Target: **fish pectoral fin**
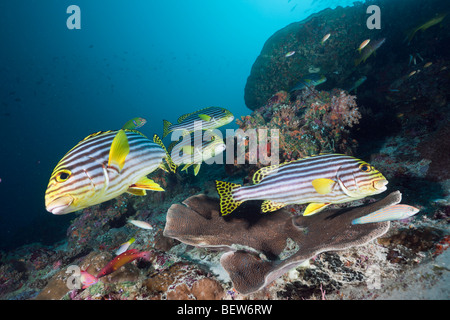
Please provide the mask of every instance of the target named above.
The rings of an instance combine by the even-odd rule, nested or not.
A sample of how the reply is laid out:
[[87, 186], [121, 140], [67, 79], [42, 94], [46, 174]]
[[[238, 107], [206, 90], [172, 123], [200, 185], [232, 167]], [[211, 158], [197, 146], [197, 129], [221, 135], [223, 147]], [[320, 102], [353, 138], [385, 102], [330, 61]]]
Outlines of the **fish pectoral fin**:
[[194, 147], [189, 145], [185, 145], [187, 146], [184, 146], [180, 149], [184, 152], [182, 153], [185, 154], [192, 155], [194, 152]]
[[328, 203], [310, 203], [305, 210], [303, 214], [303, 216], [309, 216], [317, 213], [321, 211], [331, 204]]
[[200, 169], [201, 165], [202, 164], [195, 164], [194, 167], [194, 174], [196, 177]]
[[333, 189], [336, 183], [334, 180], [325, 178], [319, 178], [312, 181], [312, 184], [315, 190], [320, 194], [324, 195], [330, 193]]
[[192, 163], [189, 163], [185, 164], [185, 166], [180, 170], [182, 171], [186, 171], [187, 173], [187, 169], [192, 165]]
[[198, 117], [202, 120], [207, 121], [211, 121], [212, 117], [208, 115], [204, 114], [199, 114]]
[[270, 200], [267, 200], [263, 202], [261, 206], [261, 209], [263, 213], [276, 211], [286, 206], [286, 205], [287, 204], [274, 202]]
[[129, 193], [133, 195], [140, 196], [145, 196], [147, 194], [146, 191], [147, 190], [141, 189], [137, 189], [129, 188], [127, 191], [127, 193]]
[[109, 154], [108, 167], [116, 167], [120, 173], [125, 163], [126, 158], [129, 153], [129, 148], [128, 139], [126, 135], [124, 130], [120, 129], [118, 132], [112, 142]]
[[161, 186], [152, 180], [144, 176], [144, 177], [129, 187], [128, 192], [130, 192], [130, 189], [142, 189], [156, 191], [165, 191]]

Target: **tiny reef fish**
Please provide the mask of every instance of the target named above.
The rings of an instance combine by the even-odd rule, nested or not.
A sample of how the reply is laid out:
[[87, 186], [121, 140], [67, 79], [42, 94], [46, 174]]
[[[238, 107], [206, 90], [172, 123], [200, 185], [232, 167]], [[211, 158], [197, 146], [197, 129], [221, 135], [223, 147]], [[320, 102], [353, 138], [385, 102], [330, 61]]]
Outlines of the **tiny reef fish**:
[[[224, 151], [226, 147], [224, 140], [222, 138], [207, 130], [204, 135], [202, 134], [193, 134], [184, 136], [182, 141], [176, 141], [169, 146], [168, 149], [174, 163], [178, 166], [185, 164], [181, 171], [186, 171], [190, 166], [194, 166], [194, 175], [197, 175], [204, 160], [206, 162], [210, 159], [218, 155]], [[180, 156], [180, 151], [183, 154]]]
[[127, 251], [130, 246], [135, 240], [134, 236], [133, 238], [132, 238], [126, 242], [121, 245], [115, 253], [117, 255], [119, 255], [126, 251]]
[[322, 45], [330, 38], [331, 34], [332, 33], [329, 33], [327, 34], [322, 38], [321, 43]]
[[361, 57], [355, 60], [355, 66], [359, 65], [362, 62], [364, 62], [384, 43], [386, 39], [384, 38], [374, 41], [371, 41], [370, 44], [367, 45], [361, 53]]
[[146, 190], [163, 191], [165, 190], [152, 180], [147, 178], [147, 175], [159, 168], [166, 171], [175, 172], [176, 168], [160, 138], [156, 134], [152, 142], [140, 132], [133, 130], [122, 130], [115, 131], [98, 132], [90, 135], [73, 147], [57, 164], [51, 175], [45, 195], [45, 204], [47, 211], [56, 214], [64, 214], [76, 211], [114, 198], [126, 192], [136, 195], [142, 196], [146, 195]]
[[409, 44], [413, 38], [417, 32], [417, 31], [421, 30], [424, 31], [433, 26], [441, 22], [446, 17], [447, 13], [441, 13], [424, 23], [425, 24], [420, 25], [409, 32], [407, 36], [408, 42]]
[[353, 220], [351, 224], [362, 224], [378, 222], [386, 221], [401, 220], [408, 218], [416, 214], [420, 210], [412, 206], [401, 204], [397, 204], [395, 205], [389, 206], [381, 209], [362, 217]]
[[371, 40], [369, 39], [367, 39], [363, 41], [360, 45], [357, 50], [359, 51], [360, 54], [361, 52], [361, 50], [367, 46]]
[[289, 57], [294, 55], [296, 52], [297, 51], [288, 51], [290, 52], [286, 53], [285, 57]]
[[132, 224], [139, 228], [144, 229], [150, 230], [154, 228], [147, 222], [139, 220], [133, 220], [131, 219], [127, 221], [127, 222]]
[[88, 287], [97, 283], [99, 279], [95, 276], [94, 276], [87, 272], [87, 268], [86, 270], [81, 270], [80, 275], [80, 281], [82, 285], [83, 283], [82, 289], [86, 289]]
[[177, 123], [173, 124], [166, 120], [163, 120], [163, 137], [164, 139], [167, 135], [176, 130], [181, 130], [187, 134], [193, 132], [198, 129], [194, 126], [197, 124], [201, 125], [201, 129], [205, 130], [218, 128], [227, 124], [231, 122], [234, 118], [233, 114], [226, 109], [218, 107], [208, 107], [192, 113], [185, 114], [178, 118]]
[[355, 94], [356, 92], [358, 87], [362, 84], [367, 80], [367, 77], [366, 76], [362, 76], [361, 78], [357, 80], [349, 90], [347, 90], [349, 93], [354, 90], [355, 90]]
[[293, 91], [301, 90], [307, 87], [310, 88], [310, 86], [317, 86], [325, 82], [326, 82], [327, 78], [323, 75], [320, 75], [316, 73], [312, 73], [308, 75], [301, 78], [299, 82], [291, 89], [290, 88], [290, 92], [295, 92]]
[[321, 154], [281, 164], [262, 168], [253, 175], [253, 185], [245, 186], [216, 180], [217, 191], [220, 197], [220, 210], [222, 215], [229, 214], [245, 201], [252, 200], [264, 200], [261, 208], [263, 213], [275, 211], [289, 204], [300, 204], [309, 203], [303, 214], [305, 216], [315, 214], [331, 204], [347, 202], [363, 198], [370, 195], [378, 194], [386, 190], [387, 180], [381, 173], [368, 163], [350, 156], [338, 154]]
[[117, 256], [112, 260], [104, 267], [100, 271], [96, 277], [98, 279], [112, 273], [124, 265], [137, 259], [140, 258], [147, 260], [149, 260], [151, 256], [151, 252], [147, 251], [141, 252], [136, 249], [130, 249], [121, 254]]
[[128, 121], [123, 125], [122, 129], [129, 129], [131, 130], [139, 128], [143, 126], [147, 122], [146, 119], [140, 117], [136, 117]]

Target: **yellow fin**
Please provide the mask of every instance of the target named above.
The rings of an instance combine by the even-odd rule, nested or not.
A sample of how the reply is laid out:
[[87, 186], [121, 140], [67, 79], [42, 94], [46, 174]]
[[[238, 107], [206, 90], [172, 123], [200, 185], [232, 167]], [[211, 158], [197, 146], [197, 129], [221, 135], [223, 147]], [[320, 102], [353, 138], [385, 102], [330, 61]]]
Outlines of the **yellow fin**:
[[166, 120], [163, 120], [163, 138], [165, 138], [169, 133], [170, 135], [171, 130], [169, 128], [172, 124], [172, 123]]
[[312, 184], [315, 190], [320, 194], [324, 195], [330, 193], [333, 189], [333, 188], [336, 183], [334, 180], [324, 178], [320, 178], [312, 181]]
[[241, 185], [216, 180], [216, 188], [220, 198], [220, 211], [223, 216], [227, 215], [235, 210], [243, 201], [236, 201], [233, 199], [232, 192], [234, 190], [241, 187]]
[[273, 165], [265, 167], [262, 168], [255, 172], [252, 180], [254, 184], [259, 184], [263, 178], [264, 178], [271, 174], [280, 168], [294, 161], [288, 161], [290, 162], [285, 162], [281, 164]]
[[196, 177], [200, 169], [201, 165], [202, 164], [194, 164], [194, 174]]
[[305, 210], [303, 214], [303, 216], [307, 216], [315, 214], [321, 211], [325, 208], [331, 204], [327, 203], [310, 203]]
[[145, 190], [143, 189], [136, 189], [130, 188], [127, 190], [127, 194], [128, 193], [138, 196], [145, 196], [147, 194]]
[[112, 142], [110, 150], [108, 163], [108, 167], [111, 167], [111, 165], [116, 165], [120, 172], [125, 164], [125, 160], [129, 152], [129, 146], [127, 137], [123, 129], [118, 131], [118, 132]]
[[189, 163], [187, 164], [183, 167], [181, 171], [186, 171], [187, 173], [187, 169], [193, 164]]
[[199, 114], [199, 116], [198, 114], [199, 118], [205, 121], [211, 121], [212, 117], [208, 115], [204, 114]]
[[[175, 164], [172, 160], [169, 153], [163, 143], [159, 136], [155, 134], [153, 138], [154, 143], [155, 143], [162, 147], [166, 154], [165, 160], [170, 171], [170, 172], [175, 173], [176, 171], [177, 166]], [[165, 171], [167, 171], [166, 169]]]
[[130, 187], [127, 191], [130, 192], [130, 189], [143, 189], [155, 191], [165, 191], [161, 186], [152, 180], [144, 176], [142, 178], [132, 185]]
[[263, 213], [276, 211], [287, 205], [283, 203], [279, 203], [268, 200], [267, 200], [262, 203], [261, 209]]
[[194, 152], [194, 147], [189, 145], [185, 145], [187, 146], [184, 146], [180, 149], [184, 152], [182, 153], [185, 154], [192, 155]]

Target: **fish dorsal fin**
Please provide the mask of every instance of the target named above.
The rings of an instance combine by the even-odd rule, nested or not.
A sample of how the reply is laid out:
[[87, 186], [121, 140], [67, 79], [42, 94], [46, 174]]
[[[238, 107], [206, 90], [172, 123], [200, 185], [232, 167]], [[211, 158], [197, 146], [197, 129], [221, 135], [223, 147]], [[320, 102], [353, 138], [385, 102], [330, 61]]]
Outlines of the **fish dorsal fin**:
[[101, 131], [94, 133], [93, 133], [89, 135], [79, 142], [80, 143], [89, 139], [95, 137], [99, 135], [109, 133], [114, 131], [112, 130], [108, 130], [110, 131]]
[[117, 133], [111, 145], [108, 161], [108, 167], [116, 166], [119, 172], [121, 171], [125, 163], [126, 158], [129, 153], [129, 148], [128, 139], [125, 132], [121, 128]]
[[190, 116], [198, 113], [201, 111], [208, 109], [209, 108], [205, 108], [198, 110], [194, 112], [188, 113], [183, 115], [178, 118], [177, 122], [180, 123], [185, 119]]
[[262, 180], [262, 179], [275, 172], [280, 168], [294, 161], [290, 161], [281, 164], [273, 165], [266, 167], [264, 167], [255, 172], [252, 180], [254, 184], [259, 184]]

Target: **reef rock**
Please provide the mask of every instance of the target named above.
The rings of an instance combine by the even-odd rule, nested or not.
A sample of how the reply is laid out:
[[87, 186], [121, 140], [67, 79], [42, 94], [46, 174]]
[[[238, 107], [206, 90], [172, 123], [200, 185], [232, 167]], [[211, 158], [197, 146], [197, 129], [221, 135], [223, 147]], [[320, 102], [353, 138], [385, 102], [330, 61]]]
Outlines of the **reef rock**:
[[220, 260], [222, 265], [229, 275], [236, 290], [244, 294], [248, 294], [258, 291], [291, 269], [318, 254], [327, 251], [342, 250], [355, 246], [362, 245], [385, 234], [389, 228], [390, 223], [386, 222], [358, 225], [351, 225], [352, 220], [401, 201], [401, 195], [398, 191], [377, 202], [361, 207], [329, 210], [310, 217], [292, 216], [287, 209], [282, 209], [267, 215], [260, 215], [258, 206], [244, 204], [241, 216], [221, 217], [218, 200], [204, 195], [199, 195], [188, 198], [182, 204], [175, 204], [170, 207], [167, 214], [167, 220], [164, 235], [194, 246], [226, 250]]
[[[271, 96], [280, 91], [288, 91], [296, 85], [301, 78], [315, 72], [327, 77], [327, 82], [321, 85], [321, 89], [339, 88], [348, 90], [361, 76], [366, 76], [368, 80], [365, 86], [377, 92], [371, 97], [382, 104], [389, 85], [399, 74], [408, 75], [413, 69], [404, 69], [408, 61], [408, 56], [417, 53], [410, 47], [419, 43], [422, 57], [433, 57], [437, 44], [434, 39], [440, 39], [438, 43], [445, 43], [448, 36], [448, 24], [443, 23], [441, 28], [430, 29], [426, 31], [428, 37], [416, 36], [408, 47], [404, 42], [406, 34], [412, 29], [432, 18], [438, 13], [448, 11], [448, 2], [437, 0], [406, 2], [400, 2], [384, 0], [376, 3], [381, 9], [381, 29], [368, 29], [367, 23], [370, 16], [367, 12], [369, 4], [360, 2], [352, 6], [327, 9], [312, 15], [304, 20], [290, 24], [275, 33], [267, 40], [253, 65], [245, 87], [245, 104], [251, 111], [262, 107]], [[358, 64], [354, 62], [362, 57], [356, 49], [364, 40], [369, 39], [373, 42], [384, 38], [386, 42], [376, 51], [376, 59], [373, 54], [364, 62]], [[322, 39], [329, 33], [329, 38], [322, 44]], [[295, 51], [293, 55], [286, 54]]]

